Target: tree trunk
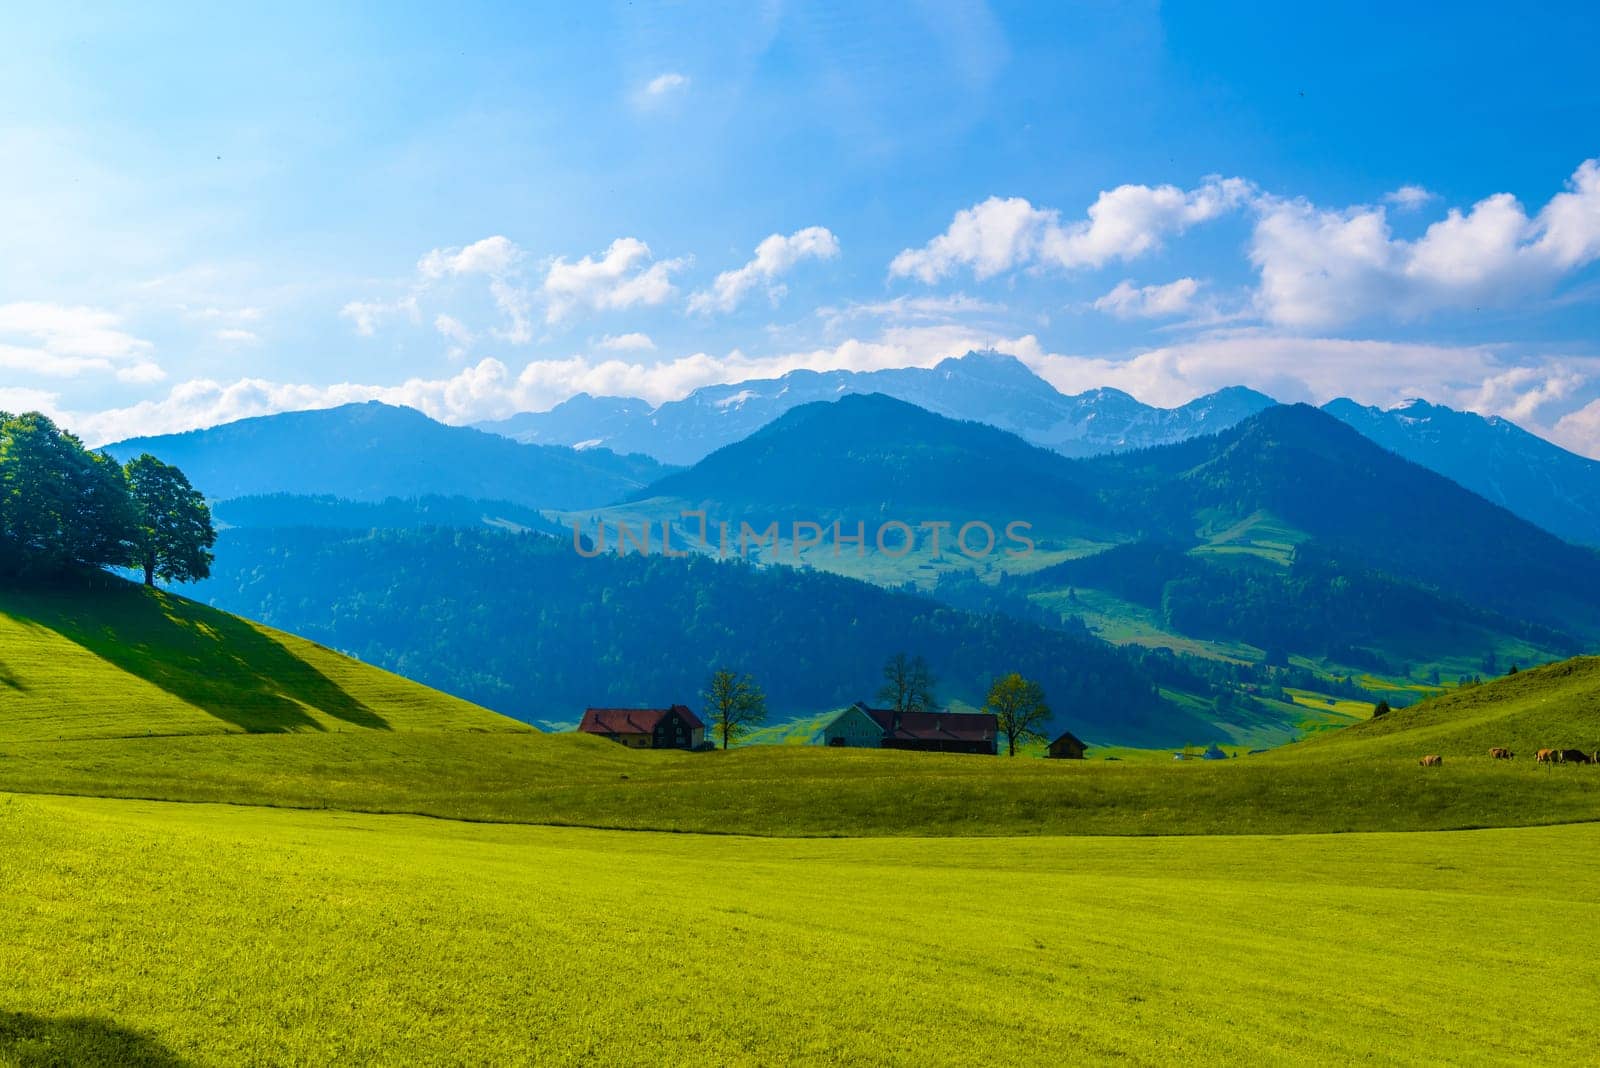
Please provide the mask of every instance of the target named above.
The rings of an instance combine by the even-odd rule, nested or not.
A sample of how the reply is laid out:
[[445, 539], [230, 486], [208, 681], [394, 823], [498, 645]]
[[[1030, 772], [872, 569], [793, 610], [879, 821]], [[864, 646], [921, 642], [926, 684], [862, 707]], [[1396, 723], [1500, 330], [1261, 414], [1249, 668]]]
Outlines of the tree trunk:
[[144, 586], [154, 588], [154, 575], [155, 561], [153, 555], [147, 555], [144, 561]]

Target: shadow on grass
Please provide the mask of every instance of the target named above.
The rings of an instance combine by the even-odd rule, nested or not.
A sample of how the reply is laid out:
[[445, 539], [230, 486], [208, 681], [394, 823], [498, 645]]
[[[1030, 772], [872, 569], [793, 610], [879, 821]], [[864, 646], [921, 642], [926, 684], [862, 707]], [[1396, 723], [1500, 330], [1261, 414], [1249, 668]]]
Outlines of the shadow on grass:
[[0, 687], [26, 693], [27, 689], [8, 668], [4, 661], [0, 659]]
[[179, 1068], [189, 1064], [152, 1037], [101, 1017], [47, 1017], [24, 1013], [0, 1011], [0, 1064], [22, 1068]]
[[103, 588], [89, 595], [33, 589], [24, 594], [23, 615], [35, 624], [52, 630], [110, 663], [227, 722], [255, 733], [326, 729], [308, 714], [307, 707], [364, 729], [390, 729], [385, 719], [268, 634], [243, 620], [189, 600], [112, 578]]

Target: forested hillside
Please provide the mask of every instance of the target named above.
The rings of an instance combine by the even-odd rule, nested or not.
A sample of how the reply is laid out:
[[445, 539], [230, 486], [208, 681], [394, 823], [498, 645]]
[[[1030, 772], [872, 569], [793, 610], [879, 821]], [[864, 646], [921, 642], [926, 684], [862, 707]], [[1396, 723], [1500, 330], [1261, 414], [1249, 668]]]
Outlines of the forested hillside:
[[266, 529], [224, 532], [215, 576], [198, 593], [220, 607], [322, 641], [471, 701], [529, 721], [571, 723], [585, 706], [695, 702], [712, 669], [724, 665], [753, 674], [762, 684], [775, 717], [833, 708], [875, 695], [885, 657], [901, 649], [927, 657], [939, 679], [938, 698], [980, 703], [992, 676], [1016, 670], [1042, 684], [1059, 721], [1099, 739], [1162, 744], [1209, 736], [1210, 729], [1163, 697], [1142, 661], [1153, 656], [1163, 677], [1205, 691], [1207, 684], [1164, 657], [1119, 650], [1084, 635], [997, 615], [983, 616], [831, 575], [703, 558], [581, 557], [558, 539], [472, 530], [349, 531]]

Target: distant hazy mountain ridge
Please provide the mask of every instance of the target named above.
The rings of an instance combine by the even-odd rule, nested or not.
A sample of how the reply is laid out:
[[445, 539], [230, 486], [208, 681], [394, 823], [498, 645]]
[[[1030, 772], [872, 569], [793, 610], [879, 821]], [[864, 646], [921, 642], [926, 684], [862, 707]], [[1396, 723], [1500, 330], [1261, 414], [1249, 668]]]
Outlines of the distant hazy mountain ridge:
[[544, 413], [526, 413], [479, 427], [525, 442], [582, 446], [601, 445], [621, 453], [640, 452], [671, 464], [693, 464], [719, 448], [745, 438], [797, 406], [851, 394], [880, 393], [951, 418], [987, 423], [1069, 456], [1083, 456], [1168, 443], [1222, 430], [1276, 402], [1271, 398], [1242, 387], [1231, 387], [1174, 409], [1155, 408], [1115, 389], [1098, 389], [1066, 397], [1014, 357], [990, 352], [972, 352], [928, 368], [903, 368], [866, 372], [797, 370], [778, 378], [704, 387], [685, 398], [655, 407], [635, 398], [593, 397], [583, 393]]

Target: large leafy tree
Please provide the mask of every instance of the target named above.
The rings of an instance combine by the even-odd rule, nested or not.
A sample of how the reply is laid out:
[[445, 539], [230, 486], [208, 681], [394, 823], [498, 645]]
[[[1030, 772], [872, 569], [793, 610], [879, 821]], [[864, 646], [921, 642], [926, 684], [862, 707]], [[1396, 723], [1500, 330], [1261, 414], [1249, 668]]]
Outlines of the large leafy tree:
[[14, 416], [0, 412], [0, 551], [0, 569], [15, 575], [54, 574], [77, 567], [90, 568], [125, 564], [129, 556], [135, 532], [133, 507], [121, 467], [107, 456], [87, 450], [77, 437], [58, 428], [39, 412]]
[[879, 692], [879, 699], [890, 702], [890, 707], [898, 712], [930, 709], [936, 704], [933, 689], [935, 680], [923, 656], [908, 657], [903, 651], [888, 657], [883, 669], [884, 683]]
[[216, 537], [209, 509], [202, 494], [193, 488], [182, 471], [146, 453], [128, 463], [125, 470], [136, 515], [137, 531], [132, 560], [143, 570], [145, 584], [153, 587], [156, 577], [168, 582], [196, 581], [209, 577]]
[[1024, 678], [1019, 673], [1011, 673], [994, 681], [989, 692], [985, 708], [996, 716], [998, 728], [1007, 738], [1009, 756], [1015, 756], [1018, 741], [1044, 741], [1045, 737], [1041, 729], [1050, 717], [1051, 713], [1039, 684]]
[[720, 738], [722, 749], [727, 750], [731, 742], [766, 719], [766, 697], [749, 675], [739, 675], [725, 667], [714, 672], [704, 693], [705, 705], [714, 731]]

